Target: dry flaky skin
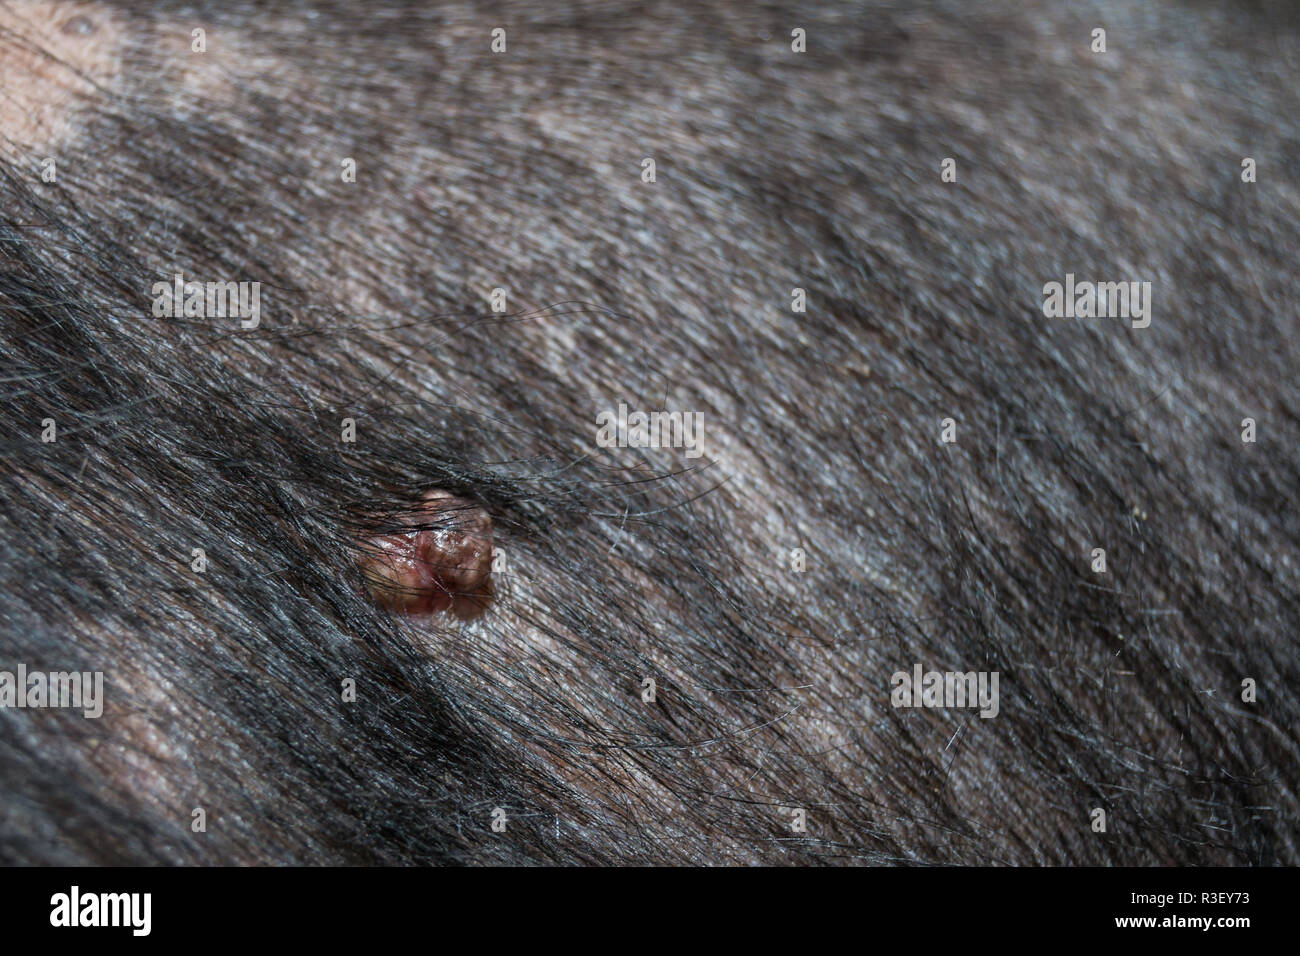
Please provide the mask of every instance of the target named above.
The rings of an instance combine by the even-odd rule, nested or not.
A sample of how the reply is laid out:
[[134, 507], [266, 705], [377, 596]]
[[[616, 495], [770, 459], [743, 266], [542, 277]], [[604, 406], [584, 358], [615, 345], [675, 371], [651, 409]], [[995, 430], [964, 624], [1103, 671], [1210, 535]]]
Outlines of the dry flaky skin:
[[[0, 111], [10, 149], [0, 170], [0, 420], [14, 423], [0, 466], [0, 659], [105, 669], [110, 701], [95, 727], [43, 713], [0, 711], [0, 855], [17, 861], [1297, 863], [1297, 666], [1300, 451], [1296, 150], [1300, 95], [1292, 13], [1223, 3], [1008, 3], [761, 5], [335, 4], [100, 5], [82, 13], [99, 28], [50, 38], [58, 59], [34, 59], [11, 18], [59, 24], [61, 4], [0, 4]], [[508, 558], [491, 608], [475, 620], [387, 613], [367, 599], [355, 552], [383, 519], [393, 563], [370, 574], [434, 596], [419, 555], [478, 574], [489, 550], [404, 533], [403, 509], [431, 486], [477, 502]], [[262, 326], [150, 318], [149, 286], [179, 270], [194, 278], [263, 281]], [[1040, 289], [1063, 274], [1154, 282], [1153, 325], [1043, 319]], [[703, 413], [708, 467], [675, 451], [597, 448], [594, 416], [620, 403]], [[999, 716], [891, 707], [889, 675], [914, 664], [1002, 674]], [[58, 443], [32, 441], [47, 414], [61, 423]], [[201, 839], [184, 825], [200, 803], [212, 823]], [[1244, 416], [1261, 422], [1257, 445], [1238, 440]], [[808, 28], [808, 53], [790, 53], [791, 27]], [[1088, 51], [1093, 26], [1108, 29], [1109, 53]], [[1107, 549], [1108, 577], [1089, 571], [1092, 548]], [[1259, 160], [1259, 182], [1240, 182], [1241, 157]], [[58, 159], [58, 185], [38, 179], [45, 156]], [[356, 444], [339, 443], [341, 418], [357, 419]], [[957, 445], [937, 440], [945, 417], [958, 421]], [[808, 833], [790, 830], [790, 808], [808, 810]], [[489, 52], [496, 26], [509, 32], [508, 53]], [[791, 288], [807, 289], [808, 312], [791, 312]], [[489, 311], [496, 287], [511, 293], [506, 314]], [[190, 51], [193, 27], [207, 28], [208, 52]], [[1258, 703], [1240, 701], [1243, 677], [1259, 683]], [[488, 828], [493, 807], [510, 814], [504, 834]], [[957, 182], [940, 180], [943, 158], [957, 158]]]
[[357, 559], [374, 599], [392, 609], [420, 615], [450, 610], [459, 618], [475, 617], [485, 609], [490, 592], [488, 586], [492, 563], [491, 519], [483, 508], [444, 491], [432, 490], [422, 496], [420, 508], [401, 514], [399, 524], [413, 529], [368, 537]]

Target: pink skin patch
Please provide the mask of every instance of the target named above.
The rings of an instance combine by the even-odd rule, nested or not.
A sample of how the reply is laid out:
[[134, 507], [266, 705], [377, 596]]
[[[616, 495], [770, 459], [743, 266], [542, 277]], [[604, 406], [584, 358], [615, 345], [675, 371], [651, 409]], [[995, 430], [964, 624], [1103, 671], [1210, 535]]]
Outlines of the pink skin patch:
[[130, 34], [122, 17], [104, 5], [66, 0], [0, 0], [0, 154], [12, 152], [16, 147], [52, 147], [64, 141], [74, 129], [76, 113], [87, 104], [103, 101], [103, 89], [113, 86], [123, 70], [122, 51]]
[[400, 513], [394, 522], [411, 530], [385, 533], [368, 538], [360, 550], [358, 562], [374, 601], [387, 608], [411, 614], [429, 614], [448, 610], [461, 619], [479, 616], [491, 600], [490, 576], [493, 554], [491, 518], [483, 508], [470, 501], [436, 489], [423, 494], [420, 504], [410, 511]]

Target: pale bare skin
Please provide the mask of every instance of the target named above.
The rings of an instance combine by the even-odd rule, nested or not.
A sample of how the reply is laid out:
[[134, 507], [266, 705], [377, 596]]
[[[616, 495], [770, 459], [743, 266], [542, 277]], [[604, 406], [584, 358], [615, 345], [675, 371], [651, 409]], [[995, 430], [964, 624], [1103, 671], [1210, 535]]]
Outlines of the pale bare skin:
[[50, 148], [57, 145], [72, 133], [78, 102], [113, 84], [122, 71], [121, 53], [124, 25], [115, 13], [94, 3], [53, 2], [49, 0], [19, 0], [0, 4], [0, 142], [10, 154], [22, 146]]

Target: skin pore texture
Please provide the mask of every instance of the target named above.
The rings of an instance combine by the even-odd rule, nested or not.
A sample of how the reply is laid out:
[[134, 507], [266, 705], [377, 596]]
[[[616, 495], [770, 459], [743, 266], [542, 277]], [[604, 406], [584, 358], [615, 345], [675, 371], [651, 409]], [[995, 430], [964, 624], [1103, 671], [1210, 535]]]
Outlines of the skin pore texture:
[[24, 146], [53, 145], [71, 136], [73, 119], [81, 106], [92, 104], [106, 87], [114, 86], [121, 74], [122, 20], [109, 8], [92, 4], [21, 0], [0, 4], [0, 72], [5, 82], [0, 94], [0, 122], [7, 159], [19, 157]]
[[[695, 863], [1293, 864], [1297, 862], [1298, 407], [1296, 21], [1285, 5], [1215, 3], [639, 4], [69, 4], [0, 2], [0, 413], [6, 425], [0, 479], [0, 665], [105, 672], [104, 716], [0, 709], [0, 856], [10, 863]], [[1045, 319], [1042, 286], [1066, 276], [1152, 282], [1151, 326], [1104, 318]], [[893, 706], [890, 675], [924, 669], [1000, 674], [998, 712]], [[260, 282], [261, 321], [153, 313], [151, 289], [179, 273], [196, 282]], [[704, 451], [597, 444], [597, 415], [619, 407], [701, 414]], [[1107, 29], [1107, 53], [1089, 50], [1094, 27]], [[1258, 161], [1258, 181], [1242, 182], [1242, 157]], [[792, 28], [807, 30], [807, 53], [791, 51]]]

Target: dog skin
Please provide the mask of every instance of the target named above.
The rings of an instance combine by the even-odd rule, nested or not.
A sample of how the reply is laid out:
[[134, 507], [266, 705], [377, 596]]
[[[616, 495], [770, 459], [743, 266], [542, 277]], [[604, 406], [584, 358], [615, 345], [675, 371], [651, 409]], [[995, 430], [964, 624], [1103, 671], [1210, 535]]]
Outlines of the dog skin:
[[[0, 2], [0, 669], [104, 673], [103, 712], [0, 705], [0, 860], [44, 864], [1296, 864], [1300, 437], [1297, 317], [1297, 20], [1289, 5], [1218, 3], [624, 4], [78, 3]], [[1141, 319], [1118, 312], [1114, 293], [1045, 309], [1045, 288], [1068, 280], [1142, 289]], [[699, 446], [684, 447], [678, 427], [599, 439], [620, 408], [698, 426]], [[257, 283], [257, 319], [208, 307], [226, 283]], [[996, 701], [953, 696], [965, 674]], [[176, 308], [154, 308], [180, 275]]]

